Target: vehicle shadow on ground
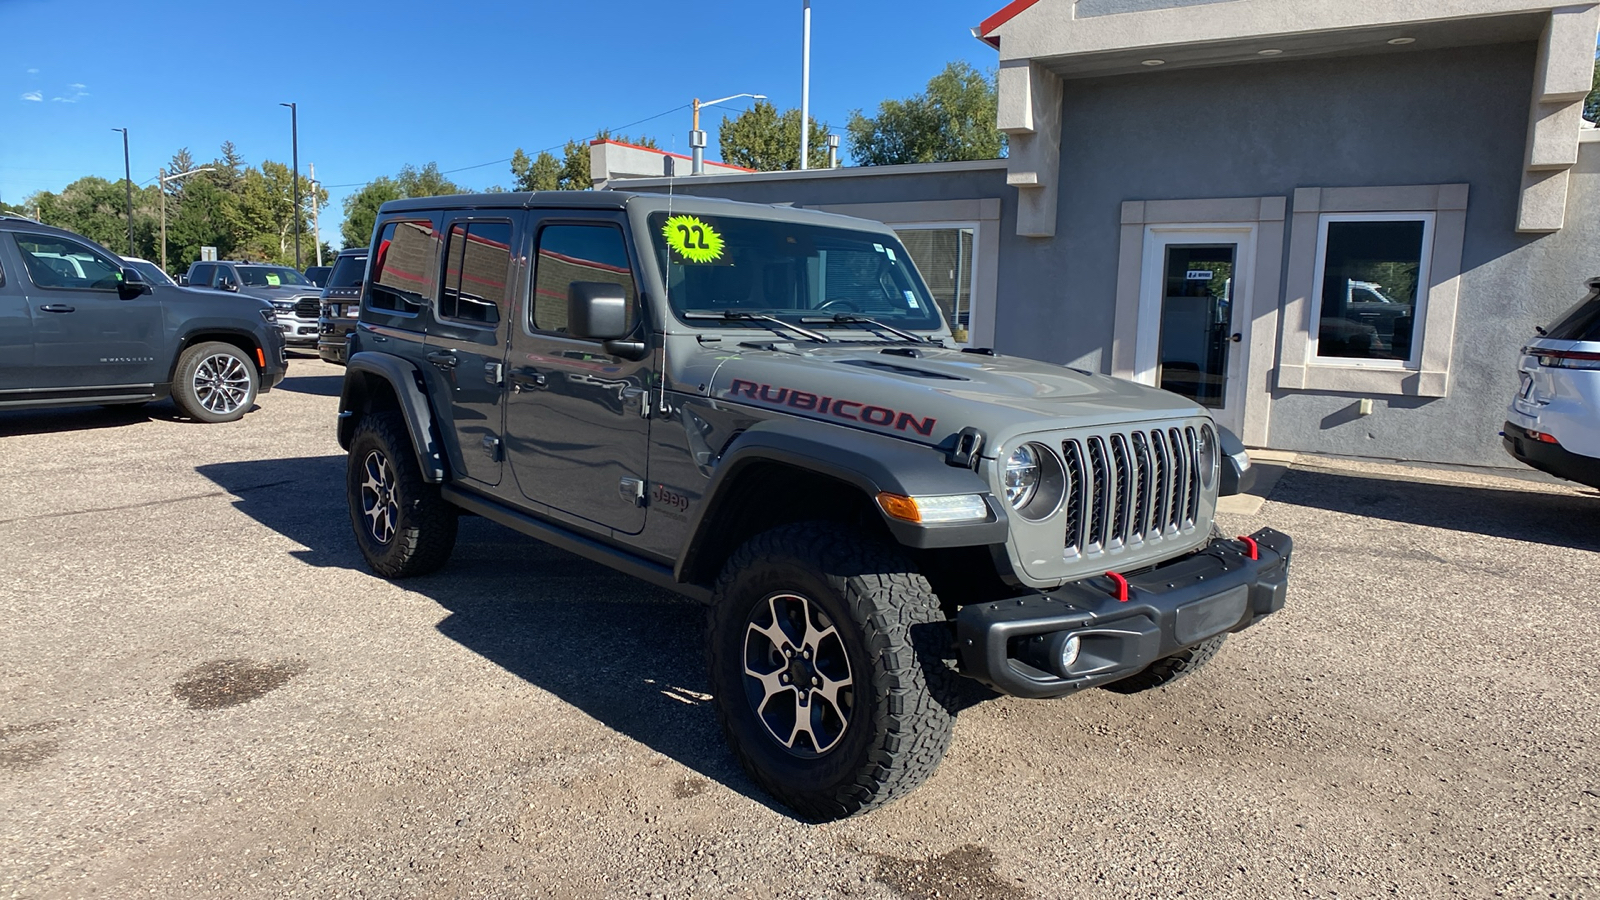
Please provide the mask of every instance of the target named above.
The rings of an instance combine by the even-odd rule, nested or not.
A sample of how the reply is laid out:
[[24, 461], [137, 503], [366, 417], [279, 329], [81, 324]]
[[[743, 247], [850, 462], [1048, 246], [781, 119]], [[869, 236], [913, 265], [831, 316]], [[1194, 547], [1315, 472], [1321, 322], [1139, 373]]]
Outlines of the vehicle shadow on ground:
[[[1271, 493], [1271, 501], [1405, 523], [1582, 550], [1600, 551], [1600, 497], [1561, 492], [1508, 490], [1469, 484], [1450, 484], [1388, 476], [1296, 467], [1289, 471]], [[1432, 476], [1447, 476], [1444, 472], [1431, 472]]]
[[343, 381], [343, 374], [329, 375], [301, 376], [290, 374], [274, 389], [310, 395], [329, 397], [338, 397], [341, 393]]
[[[169, 399], [145, 404], [126, 404], [103, 406], [65, 407], [0, 411], [0, 437], [35, 435], [124, 427], [155, 421], [163, 421], [184, 424], [201, 424], [183, 414]], [[258, 404], [252, 407], [252, 412], [259, 409]]]
[[[724, 742], [709, 697], [702, 651], [704, 608], [677, 595], [475, 517], [462, 517], [457, 548], [450, 563], [437, 574], [396, 583], [450, 611], [437, 627], [441, 634], [560, 699], [621, 734], [786, 816], [744, 773]], [[343, 492], [344, 456], [332, 456], [208, 464], [196, 470], [237, 497], [233, 505], [247, 516], [307, 548], [292, 555], [310, 565], [368, 571], [354, 543]]]

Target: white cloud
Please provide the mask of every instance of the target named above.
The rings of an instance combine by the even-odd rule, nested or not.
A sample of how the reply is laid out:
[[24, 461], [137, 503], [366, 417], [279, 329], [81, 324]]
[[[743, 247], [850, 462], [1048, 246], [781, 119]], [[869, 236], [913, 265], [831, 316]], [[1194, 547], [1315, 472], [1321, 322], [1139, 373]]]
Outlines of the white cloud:
[[83, 91], [86, 87], [86, 85], [79, 83], [75, 83], [68, 86], [71, 88], [79, 91]]
[[38, 91], [30, 91], [22, 94], [20, 99], [25, 101], [40, 102], [43, 100], [42, 93]]
[[37, 68], [27, 68], [27, 74], [38, 74], [40, 70]]

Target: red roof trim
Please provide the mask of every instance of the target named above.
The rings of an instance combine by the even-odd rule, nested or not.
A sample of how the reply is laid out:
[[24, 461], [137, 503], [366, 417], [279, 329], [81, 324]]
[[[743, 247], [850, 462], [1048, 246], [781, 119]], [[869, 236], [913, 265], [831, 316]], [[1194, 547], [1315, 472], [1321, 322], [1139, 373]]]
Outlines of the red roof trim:
[[1036, 4], [1039, 0], [1013, 0], [1009, 4], [983, 21], [979, 26], [978, 31], [980, 39], [997, 47], [999, 43], [998, 39], [991, 37], [992, 32], [1022, 12]]
[[[591, 145], [608, 144], [619, 146], [686, 160], [692, 160], [690, 156], [637, 145], [609, 139], [595, 139], [591, 141]], [[715, 166], [745, 172], [757, 172], [758, 170], [708, 160], [704, 163], [709, 166]]]

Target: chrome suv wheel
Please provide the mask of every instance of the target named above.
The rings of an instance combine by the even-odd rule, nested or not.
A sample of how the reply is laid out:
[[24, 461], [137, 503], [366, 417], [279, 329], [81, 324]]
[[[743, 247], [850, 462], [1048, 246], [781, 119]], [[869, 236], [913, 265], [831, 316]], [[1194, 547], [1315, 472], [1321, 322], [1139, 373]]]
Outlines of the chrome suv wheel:
[[186, 415], [198, 421], [217, 423], [237, 420], [250, 410], [258, 394], [260, 374], [254, 360], [241, 347], [221, 342], [205, 342], [187, 348], [180, 358], [172, 385], [172, 399]]

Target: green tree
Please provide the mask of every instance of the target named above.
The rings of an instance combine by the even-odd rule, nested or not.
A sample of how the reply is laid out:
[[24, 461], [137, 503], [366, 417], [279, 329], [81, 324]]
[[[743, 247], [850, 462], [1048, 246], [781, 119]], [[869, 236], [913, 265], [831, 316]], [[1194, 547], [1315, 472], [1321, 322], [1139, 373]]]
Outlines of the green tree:
[[[800, 111], [791, 108], [780, 115], [773, 104], [759, 100], [752, 107], [733, 119], [724, 116], [719, 127], [719, 147], [723, 162], [763, 171], [799, 169]], [[813, 118], [809, 123], [808, 167], [821, 169], [827, 165], [826, 132]]]
[[453, 182], [441, 173], [435, 163], [429, 162], [420, 169], [407, 165], [393, 178], [382, 176], [370, 182], [359, 191], [347, 197], [344, 202], [345, 219], [341, 227], [341, 236], [345, 248], [368, 246], [381, 204], [392, 200], [463, 193], [465, 189]]
[[[121, 180], [111, 181], [95, 176], [86, 176], [67, 185], [60, 193], [40, 192], [27, 199], [23, 205], [37, 210], [44, 222], [78, 233], [120, 254], [128, 253], [128, 214], [126, 188]], [[157, 211], [158, 195], [153, 187], [135, 190], [133, 215], [134, 255], [148, 257], [157, 251]]]
[[924, 92], [904, 100], [887, 100], [880, 104], [877, 115], [870, 118], [855, 110], [847, 126], [852, 157], [861, 165], [882, 165], [988, 159], [1004, 156], [1006, 144], [1004, 135], [996, 128], [998, 95], [994, 75], [977, 70], [965, 62], [953, 62], [929, 82]]
[[522, 149], [518, 148], [515, 152], [511, 162], [511, 170], [515, 180], [514, 191], [544, 191], [561, 189], [562, 164], [549, 151], [542, 151], [531, 160]]

